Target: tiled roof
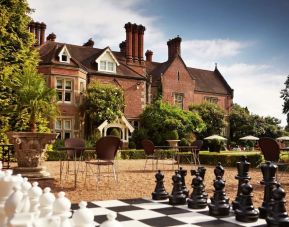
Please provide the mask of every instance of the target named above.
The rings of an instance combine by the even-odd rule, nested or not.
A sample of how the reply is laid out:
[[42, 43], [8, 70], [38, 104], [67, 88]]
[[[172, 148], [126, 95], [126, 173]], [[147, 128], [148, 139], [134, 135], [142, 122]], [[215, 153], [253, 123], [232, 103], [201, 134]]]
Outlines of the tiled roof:
[[[48, 41], [40, 47], [40, 52], [41, 60], [40, 65], [50, 64], [67, 65], [73, 67], [78, 67], [82, 68], [90, 74], [99, 74], [103, 73], [108, 75], [110, 73], [105, 73], [97, 71], [97, 64], [95, 61], [103, 52], [106, 48], [103, 49], [93, 48], [85, 46], [80, 46], [54, 42]], [[133, 70], [126, 66], [124, 58], [121, 53], [117, 52], [113, 52], [120, 64], [117, 68], [117, 76], [121, 76], [132, 77], [138, 79], [144, 79], [144, 77]], [[58, 57], [59, 53], [65, 44], [69, 52], [72, 57], [72, 61], [68, 64], [59, 62]]]

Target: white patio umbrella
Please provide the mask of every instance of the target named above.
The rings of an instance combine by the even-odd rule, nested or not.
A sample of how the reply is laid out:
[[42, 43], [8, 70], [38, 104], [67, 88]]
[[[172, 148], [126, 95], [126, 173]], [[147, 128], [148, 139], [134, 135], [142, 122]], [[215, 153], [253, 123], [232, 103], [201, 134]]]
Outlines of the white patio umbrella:
[[289, 140], [289, 136], [284, 136], [276, 138], [276, 140]]
[[227, 140], [227, 139], [221, 136], [217, 135], [214, 135], [204, 138], [204, 140], [211, 140], [215, 139], [220, 140]]
[[255, 141], [260, 139], [258, 137], [254, 137], [254, 136], [249, 135], [244, 137], [243, 137], [238, 140], [250, 140]]

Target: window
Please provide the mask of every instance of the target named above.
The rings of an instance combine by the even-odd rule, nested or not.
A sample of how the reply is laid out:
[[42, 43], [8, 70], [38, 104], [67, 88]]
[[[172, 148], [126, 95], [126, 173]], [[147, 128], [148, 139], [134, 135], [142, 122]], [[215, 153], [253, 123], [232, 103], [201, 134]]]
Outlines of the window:
[[69, 54], [65, 48], [60, 55], [59, 58], [60, 56], [60, 62], [70, 63], [69, 62], [70, 58], [69, 60], [70, 57]]
[[101, 71], [105, 71], [114, 72], [114, 65], [116, 65], [112, 62], [108, 61], [100, 61], [100, 63], [99, 70]]
[[56, 88], [58, 97], [58, 101], [63, 102], [68, 102], [68, 103], [72, 102], [72, 91], [73, 93], [72, 86], [72, 80], [66, 79], [57, 79], [56, 82]]
[[174, 96], [174, 101], [175, 105], [181, 109], [183, 109], [183, 102], [184, 94], [180, 93], [175, 93]]
[[216, 97], [205, 96], [204, 99], [204, 100], [208, 102], [217, 104], [218, 102], [218, 98]]
[[63, 118], [65, 119], [59, 118], [55, 120], [55, 132], [58, 133], [59, 133], [58, 139], [67, 139], [72, 137], [72, 119], [68, 118]]
[[180, 78], [180, 74], [178, 70], [177, 72], [177, 79], [179, 82]]

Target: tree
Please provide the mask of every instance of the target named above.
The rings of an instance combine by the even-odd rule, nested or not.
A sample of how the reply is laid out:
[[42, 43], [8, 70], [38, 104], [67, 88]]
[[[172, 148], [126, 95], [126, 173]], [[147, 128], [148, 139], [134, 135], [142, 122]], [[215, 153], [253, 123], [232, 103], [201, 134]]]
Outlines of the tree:
[[17, 127], [17, 123], [21, 122], [21, 129], [18, 125], [18, 130], [28, 130], [32, 132], [39, 131], [40, 128], [47, 125], [46, 119], [53, 118], [57, 115], [56, 92], [55, 90], [48, 87], [42, 75], [38, 73], [32, 67], [27, 67], [23, 69], [23, 74], [15, 75], [14, 81], [11, 86], [15, 92], [14, 91], [15, 102], [12, 106], [11, 112], [15, 111], [14, 112], [16, 116], [17, 113], [15, 129]]
[[281, 90], [281, 97], [284, 101], [283, 108], [283, 113], [286, 114], [287, 114], [287, 129], [289, 126], [289, 75], [288, 75], [286, 80], [284, 84], [285, 84], [285, 88]]
[[33, 47], [35, 41], [32, 34], [28, 31], [28, 25], [31, 20], [29, 14], [31, 11], [26, 0], [2, 0], [0, 7], [0, 22], [1, 26], [0, 31], [0, 44], [1, 48], [0, 55], [0, 133], [10, 130], [14, 130], [13, 125], [10, 124], [11, 119], [15, 119], [16, 116], [6, 111], [15, 101], [12, 87], [8, 86], [7, 80], [11, 84], [14, 80], [14, 76], [23, 74], [24, 68], [30, 66], [36, 70], [36, 68], [38, 61], [38, 52]]
[[107, 120], [108, 122], [112, 122], [123, 114], [124, 104], [124, 95], [122, 89], [111, 84], [102, 84], [95, 81], [90, 83], [86, 91], [85, 96], [85, 100], [83, 104], [80, 108], [82, 112], [86, 115], [87, 119], [86, 119], [90, 126], [89, 133], [92, 133], [93, 126], [99, 126], [103, 121]]
[[164, 103], [160, 100], [156, 100], [155, 102], [145, 108], [144, 112], [141, 114], [140, 119], [141, 126], [145, 132], [149, 139], [150, 139], [157, 145], [166, 145], [167, 132], [177, 130], [180, 139], [185, 137], [186, 133], [195, 132], [201, 132], [204, 128], [204, 124], [203, 122], [197, 113], [193, 113], [189, 111], [185, 111], [177, 107]]
[[204, 103], [196, 105], [190, 105], [189, 110], [193, 112], [198, 113], [201, 118], [204, 122], [206, 126], [206, 130], [202, 131], [204, 132], [199, 133], [200, 138], [202, 138], [215, 134], [220, 134], [222, 131], [226, 126], [225, 118], [225, 114], [223, 110], [216, 104], [207, 102], [204, 102]]

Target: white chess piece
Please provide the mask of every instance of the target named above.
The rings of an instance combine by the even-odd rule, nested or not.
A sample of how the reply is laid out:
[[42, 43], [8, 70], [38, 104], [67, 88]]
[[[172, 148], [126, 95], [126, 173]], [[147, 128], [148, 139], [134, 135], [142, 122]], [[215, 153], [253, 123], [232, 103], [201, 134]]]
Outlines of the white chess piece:
[[57, 216], [61, 216], [60, 217], [61, 222], [60, 227], [71, 227], [72, 225], [70, 219], [69, 221], [69, 217], [71, 217], [71, 210], [70, 212], [71, 207], [71, 203], [69, 199], [65, 197], [65, 193], [64, 192], [60, 192], [59, 191], [58, 196], [53, 205], [53, 215]]
[[20, 207], [22, 207], [22, 200], [24, 195], [23, 194], [21, 190], [19, 185], [15, 185], [13, 189], [14, 191], [8, 198], [5, 202], [5, 212], [9, 222], [11, 218], [12, 218], [15, 213], [20, 213], [21, 211]]
[[30, 200], [30, 212], [36, 213], [35, 214], [35, 216], [38, 217], [39, 215], [39, 199], [42, 194], [42, 189], [38, 186], [38, 182], [34, 182], [33, 181], [32, 186], [28, 191], [28, 195]]
[[94, 227], [95, 225], [94, 220], [94, 216], [91, 210], [86, 207], [87, 206], [87, 202], [83, 201], [82, 200], [79, 204], [80, 209], [76, 210], [73, 215], [72, 219], [74, 224], [74, 227]]
[[45, 189], [44, 187], [44, 192], [40, 197], [39, 201], [40, 205], [40, 217], [48, 217], [52, 215], [53, 209], [53, 204], [55, 200], [55, 198], [54, 194], [50, 192], [52, 190], [48, 187], [46, 187]]
[[99, 226], [101, 227], [123, 227], [123, 226], [119, 221], [115, 220], [117, 216], [115, 212], [112, 212], [107, 214], [107, 218], [108, 220], [104, 222]]
[[22, 212], [29, 212], [30, 210], [30, 200], [28, 195], [28, 191], [30, 190], [32, 186], [30, 182], [29, 183], [28, 178], [25, 177], [23, 180], [23, 183], [21, 185], [21, 189], [23, 193], [23, 199]]

